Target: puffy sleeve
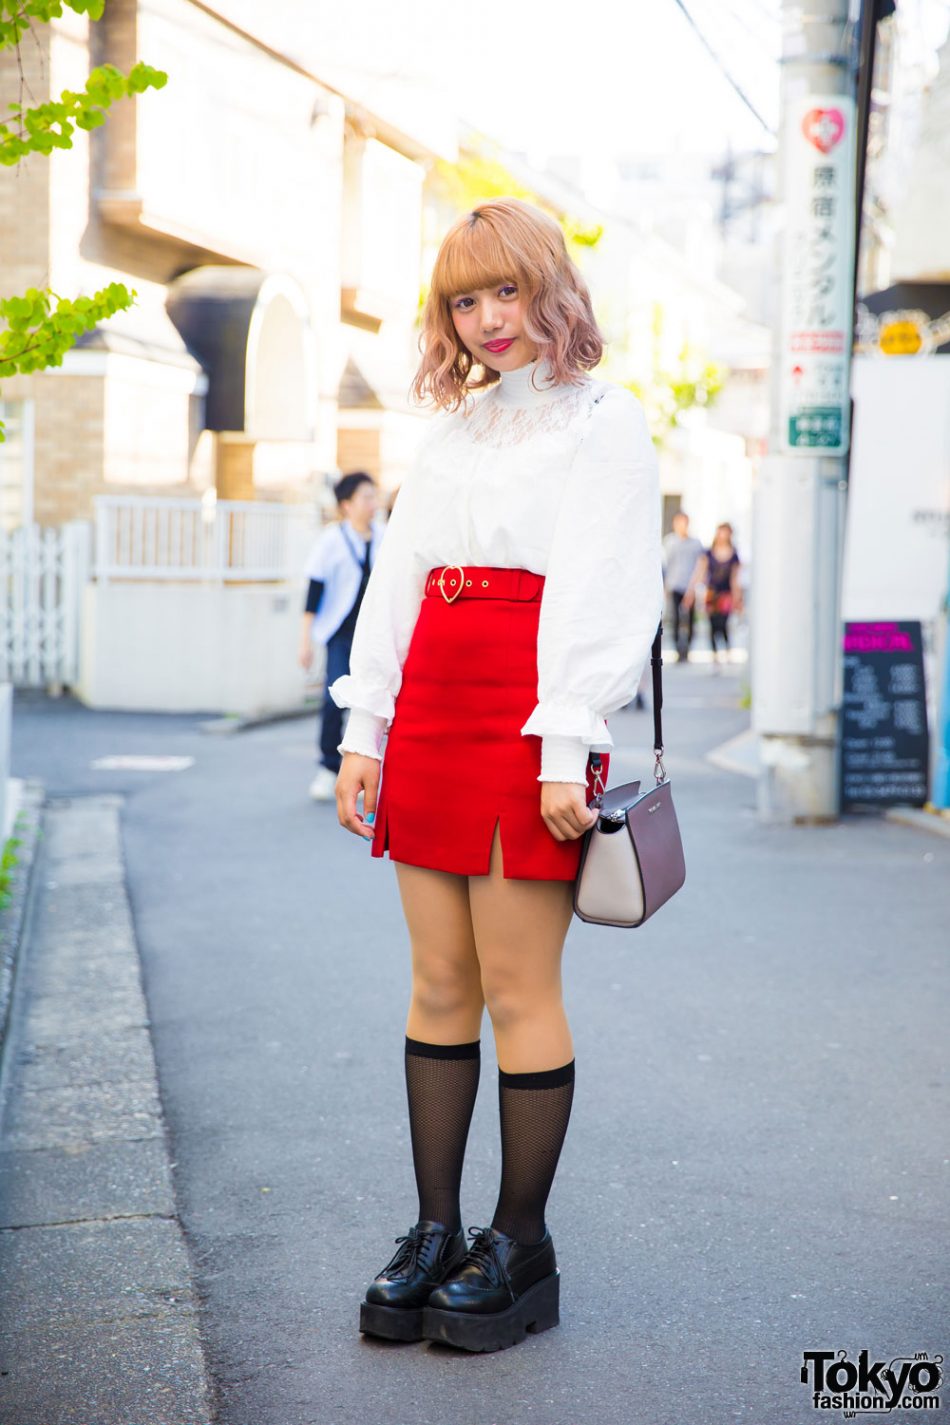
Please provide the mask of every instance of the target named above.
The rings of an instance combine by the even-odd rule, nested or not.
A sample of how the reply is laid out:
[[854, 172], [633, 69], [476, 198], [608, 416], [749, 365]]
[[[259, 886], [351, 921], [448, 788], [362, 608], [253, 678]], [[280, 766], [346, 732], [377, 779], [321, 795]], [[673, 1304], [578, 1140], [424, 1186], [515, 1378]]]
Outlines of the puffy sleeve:
[[374, 562], [357, 618], [352, 645], [349, 673], [336, 679], [327, 690], [338, 707], [352, 709], [339, 749], [379, 757], [383, 734], [393, 717], [404, 663], [421, 605], [426, 573], [417, 555], [423, 456], [441, 419], [435, 416], [401, 485]]
[[614, 744], [604, 718], [634, 698], [663, 610], [661, 519], [658, 461], [640, 401], [626, 388], [611, 385], [592, 410], [571, 467], [557, 519], [546, 572], [538, 635], [538, 702], [520, 733], [542, 737], [542, 781], [584, 781], [589, 750], [608, 751]]

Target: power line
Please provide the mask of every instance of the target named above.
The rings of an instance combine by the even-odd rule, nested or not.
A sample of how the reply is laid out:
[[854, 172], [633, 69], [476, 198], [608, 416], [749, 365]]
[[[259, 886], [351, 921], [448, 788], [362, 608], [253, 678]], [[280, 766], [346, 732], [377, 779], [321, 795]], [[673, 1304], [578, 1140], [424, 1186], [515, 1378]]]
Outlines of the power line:
[[693, 30], [699, 40], [734, 91], [767, 133], [774, 136], [776, 131], [764, 118], [748, 95], [729, 70], [696, 22], [683, 0], [674, 0]]
[[[776, 60], [781, 49], [780, 28], [777, 17], [767, 24], [769, 35], [765, 38], [762, 29], [757, 29], [751, 22], [749, 0], [727, 0], [727, 12], [731, 19], [749, 39], [766, 51], [771, 59]], [[737, 5], [743, 7], [740, 15]]]

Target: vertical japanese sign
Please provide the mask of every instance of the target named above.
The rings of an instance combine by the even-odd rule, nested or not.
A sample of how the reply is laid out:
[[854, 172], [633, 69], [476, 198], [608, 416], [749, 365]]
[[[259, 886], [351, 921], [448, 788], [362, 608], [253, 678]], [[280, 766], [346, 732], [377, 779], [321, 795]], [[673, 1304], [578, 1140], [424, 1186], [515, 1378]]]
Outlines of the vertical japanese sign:
[[855, 105], [850, 95], [803, 97], [789, 106], [785, 178], [786, 213], [780, 382], [783, 449], [792, 452], [843, 454], [848, 445], [849, 373], [852, 333], [855, 121]]

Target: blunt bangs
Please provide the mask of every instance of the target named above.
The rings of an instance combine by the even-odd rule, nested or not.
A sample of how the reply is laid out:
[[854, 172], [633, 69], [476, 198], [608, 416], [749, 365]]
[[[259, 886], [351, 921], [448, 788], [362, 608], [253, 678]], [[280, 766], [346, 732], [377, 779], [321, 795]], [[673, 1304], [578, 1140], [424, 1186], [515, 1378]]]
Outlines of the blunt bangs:
[[479, 223], [468, 231], [456, 228], [447, 235], [433, 269], [431, 290], [434, 298], [449, 302], [456, 296], [483, 288], [498, 286], [507, 281], [514, 281], [523, 286], [524, 276], [516, 270], [516, 265], [500, 234], [487, 224]]

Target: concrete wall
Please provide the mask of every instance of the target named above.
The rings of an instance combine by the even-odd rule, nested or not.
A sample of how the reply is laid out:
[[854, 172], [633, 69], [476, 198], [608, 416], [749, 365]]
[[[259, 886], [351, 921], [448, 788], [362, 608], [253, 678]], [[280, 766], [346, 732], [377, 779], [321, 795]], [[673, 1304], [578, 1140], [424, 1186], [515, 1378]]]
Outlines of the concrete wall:
[[88, 706], [99, 708], [179, 712], [201, 711], [252, 715], [295, 706], [304, 702], [305, 676], [297, 661], [303, 590], [295, 584], [231, 587], [122, 582], [105, 584], [89, 582], [85, 587], [78, 695]]

